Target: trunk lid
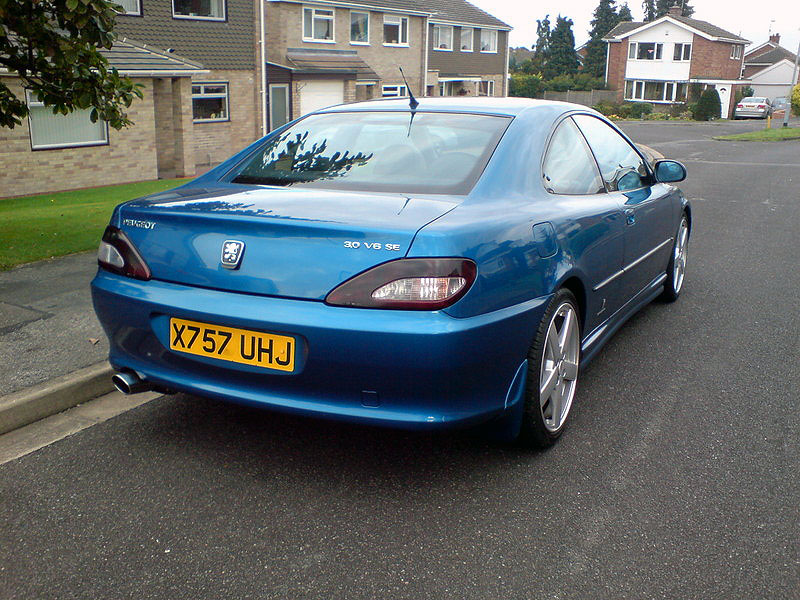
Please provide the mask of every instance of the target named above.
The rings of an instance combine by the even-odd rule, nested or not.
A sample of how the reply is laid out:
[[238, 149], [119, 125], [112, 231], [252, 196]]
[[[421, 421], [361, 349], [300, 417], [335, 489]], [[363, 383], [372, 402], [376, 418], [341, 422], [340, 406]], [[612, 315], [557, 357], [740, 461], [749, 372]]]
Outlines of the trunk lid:
[[[273, 189], [237, 185], [212, 189], [187, 187], [129, 202], [119, 208], [119, 224], [140, 251], [156, 279], [189, 285], [247, 293], [319, 300], [341, 282], [374, 265], [405, 256], [417, 231], [456, 206], [458, 201], [452, 197], [408, 198], [399, 194], [330, 191], [306, 188]], [[223, 244], [229, 240], [244, 242], [238, 268], [226, 268], [222, 263]]]

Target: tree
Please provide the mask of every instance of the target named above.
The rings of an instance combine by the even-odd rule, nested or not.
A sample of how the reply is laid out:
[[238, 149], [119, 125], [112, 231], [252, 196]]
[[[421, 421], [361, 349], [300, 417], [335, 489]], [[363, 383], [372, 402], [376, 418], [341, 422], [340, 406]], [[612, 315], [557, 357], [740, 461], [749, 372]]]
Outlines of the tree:
[[682, 6], [681, 16], [686, 17], [691, 17], [694, 13], [694, 8], [690, 5], [688, 0], [656, 0], [655, 6], [656, 10], [656, 18], [659, 18], [668, 13], [670, 7], [676, 5]]
[[619, 16], [614, 5], [616, 0], [600, 0], [593, 14], [594, 17], [591, 22], [590, 39], [587, 44], [583, 70], [597, 77], [604, 77], [606, 61], [607, 43], [602, 41], [603, 37], [616, 26], [619, 21]]
[[633, 21], [633, 16], [631, 11], [626, 1], [620, 8], [618, 14], [618, 22], [629, 22]]
[[[108, 61], [99, 52], [98, 48], [111, 48], [114, 38], [113, 30], [116, 14], [111, 3], [104, 0], [0, 0], [0, 66], [18, 75], [20, 83], [37, 99], [53, 109], [54, 113], [67, 114], [76, 109], [92, 109], [90, 116], [93, 122], [99, 118], [107, 121], [113, 128], [120, 129], [132, 124], [125, 111], [135, 98], [142, 98], [141, 87], [128, 78], [120, 76], [116, 69], [109, 69]], [[20, 124], [29, 113], [26, 99], [18, 97], [6, 84], [0, 82], [0, 126], [12, 128]]]
[[652, 21], [656, 19], [656, 11], [655, 0], [644, 0], [642, 7], [644, 14], [644, 21], [648, 22]]
[[578, 69], [579, 63], [575, 49], [574, 36], [572, 29], [573, 23], [571, 19], [559, 15], [557, 19], [556, 24], [550, 34], [550, 55], [545, 68], [544, 74], [546, 79], [551, 79], [556, 76], [562, 74], [575, 74]]
[[542, 20], [537, 20], [537, 40], [533, 48], [534, 54], [531, 60], [531, 72], [539, 72], [543, 71], [550, 54], [550, 38], [551, 34], [549, 14]]

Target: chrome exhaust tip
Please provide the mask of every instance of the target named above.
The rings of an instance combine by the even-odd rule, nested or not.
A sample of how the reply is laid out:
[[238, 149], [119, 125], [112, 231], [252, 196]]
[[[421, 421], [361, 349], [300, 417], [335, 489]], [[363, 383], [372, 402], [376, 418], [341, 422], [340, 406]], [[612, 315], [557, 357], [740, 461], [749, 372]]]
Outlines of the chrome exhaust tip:
[[150, 390], [152, 386], [149, 383], [142, 379], [135, 373], [127, 371], [115, 373], [112, 377], [112, 382], [118, 391], [126, 395], [138, 393]]

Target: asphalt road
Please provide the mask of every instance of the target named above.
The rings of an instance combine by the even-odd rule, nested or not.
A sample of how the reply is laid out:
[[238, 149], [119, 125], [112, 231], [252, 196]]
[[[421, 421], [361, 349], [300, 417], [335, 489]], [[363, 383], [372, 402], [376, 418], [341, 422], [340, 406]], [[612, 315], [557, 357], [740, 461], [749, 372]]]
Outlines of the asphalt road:
[[0, 596], [4, 598], [626, 598], [800, 598], [800, 408], [800, 319], [796, 301], [800, 278], [797, 257], [800, 223], [800, 142], [765, 144], [710, 141], [722, 127], [751, 128], [754, 124], [688, 125], [630, 123], [623, 126], [636, 140], [686, 162], [691, 177], [682, 186], [694, 203], [694, 224], [686, 286], [676, 305], [653, 304], [631, 319], [582, 376], [572, 423], [557, 446], [546, 452], [531, 452], [488, 444], [465, 435], [417, 435], [298, 419], [187, 396], [163, 397], [0, 467]]

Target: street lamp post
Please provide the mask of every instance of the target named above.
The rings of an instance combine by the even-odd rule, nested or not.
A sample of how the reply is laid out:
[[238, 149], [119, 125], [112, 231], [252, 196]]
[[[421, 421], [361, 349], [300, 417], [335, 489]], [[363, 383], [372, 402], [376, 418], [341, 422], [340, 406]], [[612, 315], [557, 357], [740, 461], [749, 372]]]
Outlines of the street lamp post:
[[795, 63], [791, 80], [789, 95], [789, 106], [785, 110], [784, 118], [783, 123], [783, 127], [788, 127], [789, 118], [792, 107], [792, 95], [795, 85], [799, 83], [797, 77], [798, 69], [798, 65], [800, 62], [800, 44], [798, 44], [798, 49], [796, 55]]

